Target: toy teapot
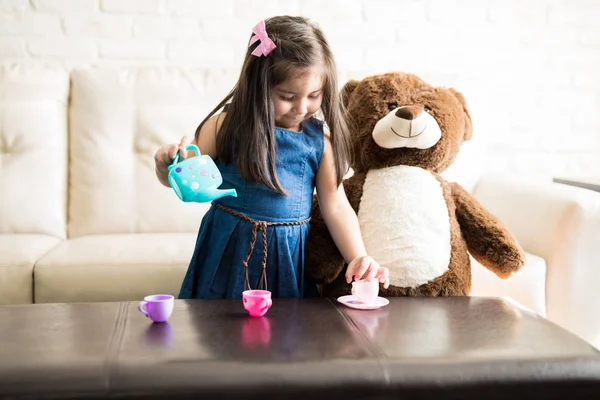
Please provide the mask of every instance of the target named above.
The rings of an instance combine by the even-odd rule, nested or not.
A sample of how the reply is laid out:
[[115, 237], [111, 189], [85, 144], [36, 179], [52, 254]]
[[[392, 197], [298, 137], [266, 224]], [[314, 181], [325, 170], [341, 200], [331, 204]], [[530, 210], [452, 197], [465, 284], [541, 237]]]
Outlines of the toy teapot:
[[168, 168], [169, 172], [168, 179], [171, 186], [179, 198], [185, 202], [208, 202], [226, 196], [238, 197], [235, 189], [217, 189], [223, 182], [221, 174], [211, 157], [207, 155], [200, 155], [200, 149], [195, 145], [191, 144], [186, 146], [186, 150], [195, 150], [196, 156], [185, 159], [179, 162], [179, 151], [176, 155], [172, 163]]

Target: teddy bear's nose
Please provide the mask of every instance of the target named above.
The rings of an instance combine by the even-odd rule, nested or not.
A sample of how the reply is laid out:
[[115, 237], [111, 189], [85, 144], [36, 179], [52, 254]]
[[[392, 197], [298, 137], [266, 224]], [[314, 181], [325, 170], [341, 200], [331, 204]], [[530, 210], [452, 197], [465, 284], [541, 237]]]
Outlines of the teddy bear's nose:
[[400, 118], [407, 120], [413, 120], [417, 118], [417, 117], [421, 115], [424, 109], [423, 106], [417, 105], [412, 105], [410, 106], [405, 106], [397, 109], [395, 115]]

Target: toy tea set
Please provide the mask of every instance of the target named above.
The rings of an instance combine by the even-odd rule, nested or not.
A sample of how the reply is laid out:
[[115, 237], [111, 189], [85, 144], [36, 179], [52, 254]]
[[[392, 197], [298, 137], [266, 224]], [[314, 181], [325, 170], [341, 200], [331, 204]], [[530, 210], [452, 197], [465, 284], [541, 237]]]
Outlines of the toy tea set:
[[[200, 150], [196, 145], [190, 144], [185, 149], [194, 151], [197, 155], [181, 160], [178, 152], [169, 168], [168, 180], [178, 198], [185, 202], [209, 202], [225, 196], [237, 197], [236, 189], [218, 189], [223, 182], [222, 176], [218, 168], [210, 156], [206, 155], [201, 155]], [[172, 314], [174, 303], [174, 295], [157, 294], [145, 297], [138, 305], [138, 310], [154, 322], [159, 323], [166, 322]], [[272, 305], [271, 292], [264, 290], [247, 290], [242, 293], [244, 307], [250, 315], [256, 317], [263, 316]]]
[[[185, 202], [208, 202], [227, 196], [237, 197], [236, 189], [218, 189], [223, 181], [220, 171], [210, 156], [201, 154], [199, 148], [195, 145], [191, 144], [186, 146], [186, 150], [193, 150], [197, 155], [179, 161], [180, 156], [178, 152], [169, 168], [168, 179], [171, 186], [179, 199]], [[373, 309], [381, 307], [389, 303], [387, 299], [378, 297], [379, 283], [375, 280], [370, 282], [362, 281], [355, 281], [352, 285], [352, 295], [338, 298], [339, 302], [353, 308], [364, 309]], [[174, 297], [166, 294], [148, 295], [138, 305], [138, 310], [153, 321], [159, 323], [166, 322], [172, 314], [174, 303]], [[263, 317], [272, 305], [271, 292], [267, 290], [246, 290], [241, 294], [244, 307], [251, 317]]]

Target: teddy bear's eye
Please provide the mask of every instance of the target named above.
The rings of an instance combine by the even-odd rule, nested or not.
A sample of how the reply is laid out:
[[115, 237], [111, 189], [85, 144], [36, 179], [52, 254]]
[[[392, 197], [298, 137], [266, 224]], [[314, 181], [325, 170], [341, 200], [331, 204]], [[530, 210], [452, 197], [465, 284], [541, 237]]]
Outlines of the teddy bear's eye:
[[388, 109], [391, 111], [399, 107], [397, 105], [396, 103], [389, 103], [388, 105]]
[[424, 107], [424, 111], [428, 113], [432, 111], [431, 110], [429, 107], [425, 106]]

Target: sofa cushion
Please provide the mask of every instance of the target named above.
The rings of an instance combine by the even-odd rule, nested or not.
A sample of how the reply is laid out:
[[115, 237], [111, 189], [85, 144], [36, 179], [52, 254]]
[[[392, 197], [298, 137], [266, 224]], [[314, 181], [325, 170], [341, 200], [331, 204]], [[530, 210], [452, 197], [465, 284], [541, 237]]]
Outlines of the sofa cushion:
[[20, 234], [0, 234], [0, 304], [12, 304], [33, 303], [33, 273], [34, 265], [38, 259], [60, 243], [61, 239], [46, 235]]
[[182, 203], [172, 190], [161, 185], [155, 176], [153, 155], [162, 144], [179, 142], [183, 135], [193, 136], [198, 125], [208, 111], [212, 101], [205, 91], [205, 74], [202, 70], [154, 67], [122, 68], [101, 67], [74, 70], [72, 76], [72, 100], [70, 110], [70, 173], [69, 236], [75, 237], [93, 234], [134, 233], [196, 232], [208, 204]]
[[524, 268], [516, 274], [510, 278], [505, 280], [499, 278], [493, 273], [471, 258], [472, 268], [472, 296], [481, 296], [502, 297], [509, 298], [532, 311], [542, 316], [546, 316], [546, 263], [544, 259], [531, 253], [526, 253], [526, 264]]
[[35, 303], [91, 301], [114, 301], [137, 300], [149, 294], [162, 293], [177, 295], [195, 245], [196, 234], [120, 234], [87, 236], [71, 239], [62, 243], [39, 260], [34, 269], [35, 295]]
[[0, 234], [39, 234], [55, 236], [61, 238], [66, 237], [67, 138], [67, 109], [69, 93], [69, 74], [66, 70], [35, 65], [7, 64], [0, 67]]

